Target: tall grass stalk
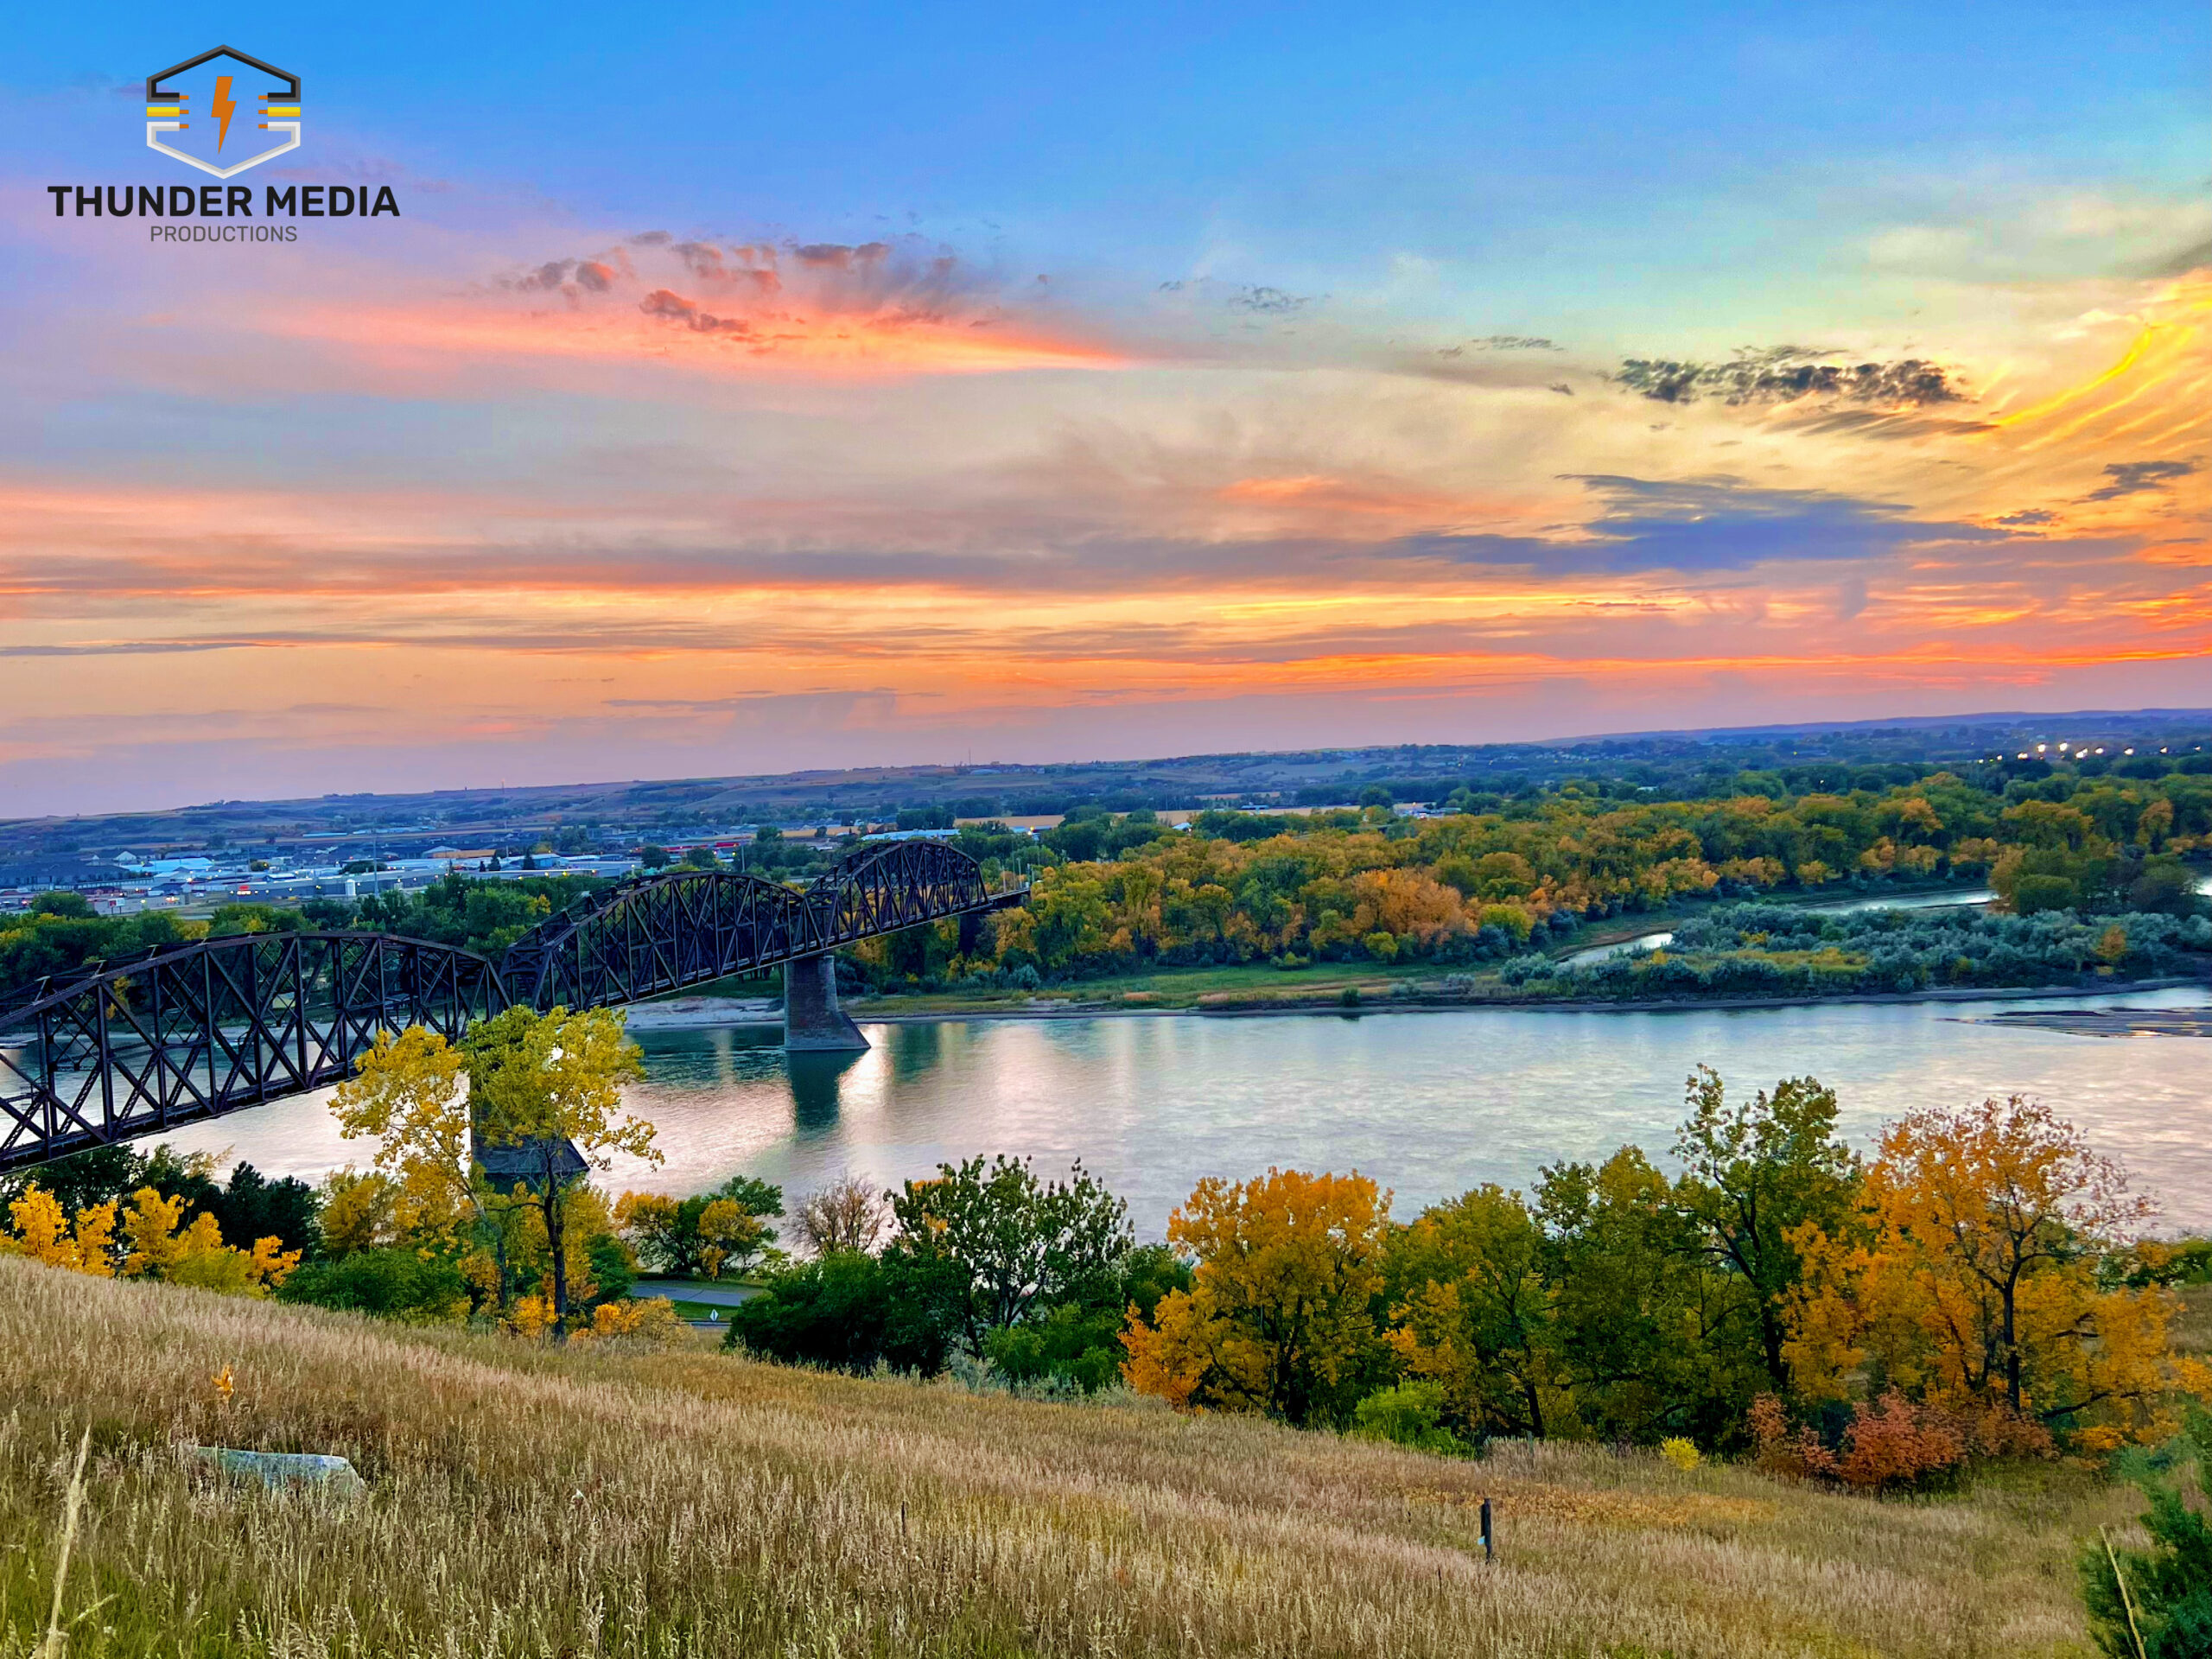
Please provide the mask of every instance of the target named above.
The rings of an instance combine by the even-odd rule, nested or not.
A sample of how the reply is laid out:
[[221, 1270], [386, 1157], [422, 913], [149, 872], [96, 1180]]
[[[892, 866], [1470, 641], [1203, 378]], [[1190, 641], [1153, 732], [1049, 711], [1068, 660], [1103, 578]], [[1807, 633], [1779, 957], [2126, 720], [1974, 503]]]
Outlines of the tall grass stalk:
[[60, 1621], [70, 1559], [75, 1542], [84, 1493], [83, 1474], [89, 1451], [91, 1429], [88, 1424], [79, 1439], [76, 1457], [64, 1503], [64, 1515], [47, 1630], [38, 1649], [40, 1659], [61, 1659], [67, 1637]]

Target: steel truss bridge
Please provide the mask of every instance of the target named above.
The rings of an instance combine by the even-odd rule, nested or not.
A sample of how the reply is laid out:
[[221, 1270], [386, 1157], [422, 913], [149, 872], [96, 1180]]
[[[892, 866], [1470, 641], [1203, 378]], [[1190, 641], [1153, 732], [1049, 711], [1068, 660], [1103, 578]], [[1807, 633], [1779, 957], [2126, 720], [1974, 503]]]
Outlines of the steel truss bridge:
[[465, 949], [373, 932], [309, 931], [231, 936], [154, 950], [131, 961], [92, 964], [67, 984], [42, 984], [0, 1011], [0, 1169], [39, 1164], [74, 1151], [197, 1122], [340, 1082], [380, 1032], [418, 1024], [457, 1040], [470, 1023], [516, 1006], [575, 1010], [614, 1005], [824, 956], [839, 947], [926, 923], [1021, 903], [1027, 886], [989, 888], [975, 861], [941, 842], [915, 841], [860, 847], [804, 891], [738, 873], [683, 870], [645, 875], [587, 896], [543, 920], [508, 950], [499, 965]]

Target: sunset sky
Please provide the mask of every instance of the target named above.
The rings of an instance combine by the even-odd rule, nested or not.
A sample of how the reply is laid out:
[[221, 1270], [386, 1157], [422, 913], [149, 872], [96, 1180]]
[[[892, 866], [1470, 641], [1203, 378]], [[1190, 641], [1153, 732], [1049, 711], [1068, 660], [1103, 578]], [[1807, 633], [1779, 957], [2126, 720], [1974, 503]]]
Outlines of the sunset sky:
[[[7, 213], [0, 236], [0, 817], [320, 792], [728, 773], [866, 764], [1101, 758], [2002, 709], [2212, 704], [2212, 10], [2121, 1], [2069, 5], [921, 8], [49, 8], [16, 18], [0, 82]], [[302, 147], [242, 182], [391, 185], [402, 216], [305, 221], [286, 245], [149, 245], [147, 220], [55, 215], [46, 186], [207, 183], [145, 145], [143, 77], [223, 41], [302, 76]]]

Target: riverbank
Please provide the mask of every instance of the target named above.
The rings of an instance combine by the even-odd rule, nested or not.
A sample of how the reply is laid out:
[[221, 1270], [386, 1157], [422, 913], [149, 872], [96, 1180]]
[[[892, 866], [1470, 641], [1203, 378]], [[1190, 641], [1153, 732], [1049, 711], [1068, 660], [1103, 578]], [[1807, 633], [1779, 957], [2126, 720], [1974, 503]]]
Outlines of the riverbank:
[[724, 997], [708, 995], [689, 995], [665, 998], [632, 1006], [627, 1012], [627, 1027], [633, 1031], [663, 1031], [744, 1026], [782, 1027], [783, 1016], [779, 1003], [772, 997]]
[[[1344, 1016], [1451, 1010], [1502, 1010], [1525, 1013], [1637, 1013], [1770, 1009], [1833, 1004], [1892, 1005], [2081, 999], [2197, 987], [2212, 993], [2212, 982], [2192, 977], [2171, 976], [2030, 987], [1939, 988], [1912, 991], [1752, 997], [1720, 995], [1621, 1000], [1448, 994], [1419, 988], [1415, 980], [1351, 980], [1287, 994], [1250, 996], [1217, 991], [1190, 1000], [1170, 1000], [1154, 992], [1120, 992], [1098, 996], [997, 995], [857, 998], [846, 1005], [856, 1020], [893, 1026], [931, 1025], [981, 1019], [1037, 1021], [1203, 1015], [1218, 1018], [1294, 1015]], [[766, 999], [694, 997], [639, 1006], [630, 1012], [631, 1030], [661, 1031], [737, 1027], [781, 1027], [782, 1014]], [[2169, 1022], [2144, 1028], [2180, 1035], [2182, 1028]]]
[[918, 1024], [969, 1018], [1063, 1019], [1199, 1014], [1218, 1017], [1294, 1014], [1332, 1016], [1454, 1010], [1507, 1010], [1523, 1013], [1637, 1013], [1770, 1009], [1832, 1004], [1890, 1005], [2094, 997], [2202, 986], [2212, 992], [2212, 982], [2173, 976], [2043, 987], [1942, 988], [1912, 991], [1768, 996], [1701, 995], [1671, 998], [1612, 999], [1406, 995], [1391, 992], [1353, 1002], [1294, 997], [1247, 1001], [1203, 999], [1194, 1006], [1173, 1007], [1109, 1002], [1010, 1008], [991, 1006], [907, 1013], [891, 1009], [886, 998], [853, 1007], [855, 1018], [884, 1024]]

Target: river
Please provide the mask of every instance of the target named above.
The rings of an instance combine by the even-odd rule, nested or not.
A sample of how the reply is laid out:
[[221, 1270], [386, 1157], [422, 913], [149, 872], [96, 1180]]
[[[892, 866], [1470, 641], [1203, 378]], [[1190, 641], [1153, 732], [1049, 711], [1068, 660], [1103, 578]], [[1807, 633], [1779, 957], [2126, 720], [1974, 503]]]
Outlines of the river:
[[[690, 1193], [741, 1171], [779, 1183], [793, 1196], [846, 1172], [887, 1185], [977, 1152], [1033, 1154], [1041, 1168], [1062, 1169], [1076, 1156], [1127, 1199], [1140, 1233], [1154, 1238], [1199, 1177], [1255, 1175], [1271, 1166], [1360, 1170], [1395, 1190], [1398, 1216], [1485, 1180], [1526, 1187], [1544, 1163], [1600, 1157], [1632, 1141], [1664, 1162], [1691, 1066], [1709, 1063], [1741, 1091], [1808, 1072], [1838, 1090], [1847, 1138], [1865, 1147], [1885, 1117], [2018, 1092], [2042, 1096], [2162, 1200], [2164, 1229], [2212, 1230], [2212, 1039], [2158, 1035], [2107, 1038], [1974, 1023], [2003, 1008], [2212, 1006], [2212, 994], [2194, 988], [2118, 996], [1993, 1002], [1827, 1003], [1782, 1008], [1629, 1013], [1484, 1009], [1231, 1018], [1200, 1015], [973, 1020], [864, 1027], [874, 1046], [860, 1056], [784, 1056], [771, 1027], [641, 1033], [649, 1075], [630, 1103], [658, 1126], [664, 1166], [618, 1165], [609, 1184]], [[321, 1095], [261, 1108], [164, 1136], [172, 1144], [313, 1179], [365, 1151], [339, 1138]]]

